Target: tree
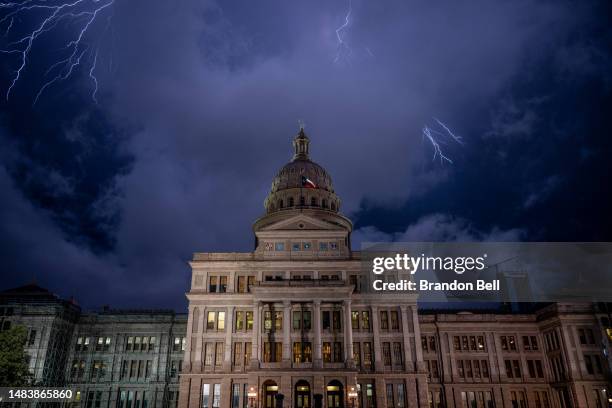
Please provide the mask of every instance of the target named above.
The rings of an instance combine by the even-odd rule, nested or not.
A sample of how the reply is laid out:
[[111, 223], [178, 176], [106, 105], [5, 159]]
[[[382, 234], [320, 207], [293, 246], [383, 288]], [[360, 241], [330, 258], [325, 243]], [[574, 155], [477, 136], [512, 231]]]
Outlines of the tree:
[[27, 339], [28, 332], [26, 328], [22, 326], [14, 326], [7, 330], [0, 332], [0, 386], [25, 386], [30, 383], [31, 375], [28, 367], [27, 356], [24, 349]]

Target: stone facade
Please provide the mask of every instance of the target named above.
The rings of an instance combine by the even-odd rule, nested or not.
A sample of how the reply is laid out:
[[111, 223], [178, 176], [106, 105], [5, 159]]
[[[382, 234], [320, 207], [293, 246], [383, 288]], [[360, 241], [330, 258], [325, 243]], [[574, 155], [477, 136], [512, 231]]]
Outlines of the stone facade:
[[264, 204], [266, 214], [254, 222], [255, 250], [248, 253], [195, 253], [191, 263], [192, 272], [186, 350], [180, 388], [180, 408], [274, 408], [276, 395], [282, 394], [285, 407], [310, 408], [319, 394], [325, 407], [359, 406], [366, 408], [409, 407], [602, 407], [608, 404], [608, 362], [603, 352], [609, 344], [592, 305], [554, 305], [532, 309], [529, 313], [510, 313], [424, 312], [419, 315], [415, 296], [404, 294], [377, 295], [360, 290], [368, 285], [369, 277], [361, 272], [360, 253], [350, 248], [351, 221], [339, 213], [340, 204], [327, 171], [309, 159], [309, 141], [303, 130], [294, 138], [294, 157], [277, 174]]
[[192, 273], [187, 316], [168, 311], [105, 310], [99, 313], [83, 313], [74, 302], [64, 301], [34, 284], [0, 293], [0, 329], [19, 323], [31, 330], [27, 348], [36, 384], [67, 385], [79, 391], [80, 399], [76, 404], [91, 408], [273, 408], [278, 395], [284, 396], [283, 407], [310, 408], [321, 404], [325, 408], [515, 407], [519, 408], [574, 407], [602, 408], [608, 406], [610, 371], [609, 351], [612, 328], [608, 304], [567, 304], [527, 305], [522, 313], [502, 308], [469, 312], [418, 310], [414, 294], [373, 294], [366, 290], [370, 277], [362, 273], [360, 252], [350, 250], [351, 221], [342, 215], [329, 173], [309, 159], [309, 141], [302, 129], [294, 140], [294, 158], [277, 173], [264, 204], [266, 213], [252, 225], [257, 242], [254, 251], [246, 253], [195, 253], [190, 263]]
[[26, 327], [29, 333], [26, 348], [35, 386], [67, 386], [74, 390], [77, 399], [76, 404], [89, 408], [176, 408], [178, 401], [178, 379], [182, 366], [187, 316], [169, 311], [151, 310], [105, 310], [99, 313], [82, 313], [80, 307], [72, 301], [63, 300], [37, 285], [28, 285], [0, 293], [0, 328], [7, 329], [15, 324]]

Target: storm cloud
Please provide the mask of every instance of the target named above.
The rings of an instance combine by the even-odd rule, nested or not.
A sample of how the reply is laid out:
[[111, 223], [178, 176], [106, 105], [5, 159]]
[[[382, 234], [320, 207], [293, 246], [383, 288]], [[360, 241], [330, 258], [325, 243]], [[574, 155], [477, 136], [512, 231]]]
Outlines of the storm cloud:
[[[86, 306], [184, 307], [189, 271], [187, 263], [193, 251], [250, 251], [254, 243], [250, 224], [263, 212], [263, 202], [275, 173], [291, 156], [291, 140], [297, 130], [297, 119], [304, 119], [311, 142], [311, 157], [329, 171], [342, 201], [342, 211], [356, 223], [356, 237], [410, 240], [503, 239], [538, 240], [610, 240], [609, 193], [601, 176], [609, 169], [610, 91], [609, 6], [606, 2], [488, 1], [465, 2], [345, 1], [282, 2], [114, 1], [111, 30], [97, 29], [94, 40], [100, 45], [97, 104], [91, 99], [92, 85], [87, 68], [76, 71], [74, 76], [49, 88], [33, 107], [32, 100], [54, 55], [38, 51], [10, 99], [2, 102], [1, 137], [3, 141], [0, 218], [3, 222], [2, 249], [4, 286], [18, 285], [33, 278], [64, 296], [74, 295]], [[432, 161], [433, 150], [421, 136], [421, 128], [435, 118], [445, 121], [466, 143], [443, 145], [454, 164]], [[13, 55], [2, 55], [1, 88], [7, 88], [17, 63]], [[350, 22], [342, 34], [351, 54], [340, 53], [336, 30], [343, 24], [350, 4]], [[60, 46], [67, 34], [61, 31], [45, 39], [48, 51]], [[21, 21], [23, 31], [31, 21]]]

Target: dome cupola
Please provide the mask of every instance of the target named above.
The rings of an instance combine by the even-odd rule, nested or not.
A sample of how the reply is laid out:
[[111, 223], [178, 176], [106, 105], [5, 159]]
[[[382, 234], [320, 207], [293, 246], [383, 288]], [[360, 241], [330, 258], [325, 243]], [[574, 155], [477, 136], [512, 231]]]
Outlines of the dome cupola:
[[302, 209], [307, 208], [318, 209], [335, 212], [339, 212], [340, 198], [335, 194], [330, 176], [324, 168], [311, 160], [309, 155], [310, 141], [302, 126], [293, 141], [294, 154], [292, 160], [281, 168], [273, 180], [270, 192], [265, 200], [264, 205], [267, 213], [292, 209]]

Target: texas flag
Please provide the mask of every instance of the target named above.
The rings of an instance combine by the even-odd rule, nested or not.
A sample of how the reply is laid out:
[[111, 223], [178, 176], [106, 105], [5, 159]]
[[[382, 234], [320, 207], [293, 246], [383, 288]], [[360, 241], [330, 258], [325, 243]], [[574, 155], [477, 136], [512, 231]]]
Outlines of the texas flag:
[[316, 189], [317, 187], [315, 183], [311, 180], [308, 178], [304, 176], [302, 176], [302, 186], [306, 188], [311, 188]]

